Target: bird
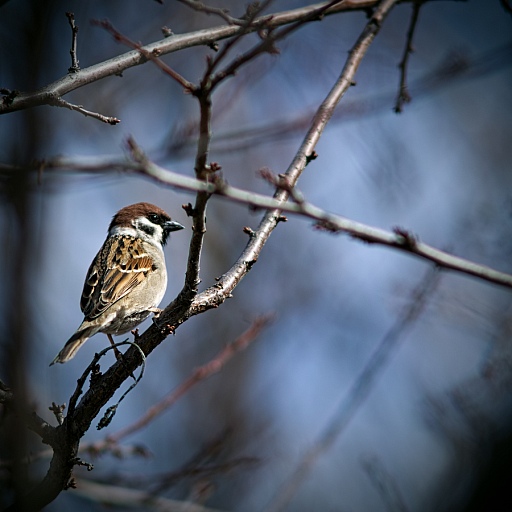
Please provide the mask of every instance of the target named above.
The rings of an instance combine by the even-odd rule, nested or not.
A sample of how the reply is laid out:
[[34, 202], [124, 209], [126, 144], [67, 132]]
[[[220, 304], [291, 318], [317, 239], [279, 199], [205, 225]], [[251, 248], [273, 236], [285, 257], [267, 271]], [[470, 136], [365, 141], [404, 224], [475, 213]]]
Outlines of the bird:
[[152, 313], [160, 314], [158, 307], [167, 288], [167, 273], [163, 249], [171, 232], [181, 230], [185, 227], [174, 220], [161, 208], [146, 202], [141, 202], [124, 207], [115, 214], [109, 226], [107, 238], [89, 267], [83, 288], [80, 303], [84, 318], [81, 324], [50, 364], [65, 363], [74, 357], [81, 346], [91, 337], [100, 332], [105, 333], [114, 347], [113, 335], [121, 335], [133, 329]]

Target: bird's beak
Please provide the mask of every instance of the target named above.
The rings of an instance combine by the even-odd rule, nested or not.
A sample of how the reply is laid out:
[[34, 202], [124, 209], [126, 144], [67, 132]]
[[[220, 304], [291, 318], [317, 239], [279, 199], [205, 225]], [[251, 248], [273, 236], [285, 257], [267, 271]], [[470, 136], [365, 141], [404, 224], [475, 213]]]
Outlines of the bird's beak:
[[185, 229], [185, 227], [179, 223], [175, 221], [167, 221], [164, 226], [165, 231], [168, 232], [179, 231], [177, 230]]

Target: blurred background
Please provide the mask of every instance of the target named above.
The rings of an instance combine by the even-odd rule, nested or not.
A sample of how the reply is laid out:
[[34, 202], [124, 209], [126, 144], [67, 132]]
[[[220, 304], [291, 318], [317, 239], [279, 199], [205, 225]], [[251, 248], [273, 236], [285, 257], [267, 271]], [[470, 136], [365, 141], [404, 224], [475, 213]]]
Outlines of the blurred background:
[[[510, 510], [512, 470], [512, 363], [511, 326], [512, 291], [447, 271], [435, 278], [429, 264], [402, 253], [315, 230], [309, 221], [291, 216], [275, 230], [253, 269], [225, 304], [185, 323], [149, 356], [143, 381], [125, 398], [109, 428], [87, 432], [83, 444], [99, 441], [131, 423], [252, 325], [257, 316], [273, 312], [275, 319], [246, 351], [237, 355], [220, 373], [201, 383], [147, 427], [123, 440], [122, 448], [141, 447], [139, 456], [83, 453], [81, 457], [95, 465], [93, 473], [76, 467], [78, 490], [63, 492], [47, 511], [103, 509], [84, 480], [148, 490], [176, 500], [198, 500], [215, 510], [261, 511], [273, 501], [312, 446], [347, 406], [358, 381], [369, 391], [347, 415], [347, 421], [295, 492], [288, 511], [409, 511]], [[395, 7], [357, 72], [357, 85], [348, 91], [317, 147], [318, 158], [309, 165], [298, 185], [308, 200], [329, 211], [382, 228], [405, 227], [431, 245], [506, 272], [512, 272], [512, 37], [512, 18], [506, 2], [475, 0], [469, 2], [431, 1], [421, 9], [408, 76], [412, 101], [399, 116], [393, 111], [412, 4]], [[82, 320], [79, 301], [86, 270], [104, 240], [111, 216], [123, 206], [140, 201], [154, 202], [189, 229], [174, 234], [166, 252], [170, 280], [164, 304], [169, 304], [183, 285], [191, 223], [180, 206], [194, 197], [133, 175], [103, 171], [85, 173], [70, 169], [32, 171], [33, 161], [61, 156], [75, 160], [123, 158], [129, 134], [157, 163], [185, 175], [193, 176], [198, 113], [197, 102], [150, 62], [69, 93], [65, 100], [122, 121], [114, 127], [65, 109], [44, 106], [0, 117], [0, 337], [0, 378], [54, 425], [50, 404], [68, 402], [80, 374], [108, 340], [102, 334], [91, 339], [68, 365], [47, 366]], [[261, 56], [219, 87], [213, 97], [212, 150], [209, 160], [220, 163], [225, 180], [235, 186], [271, 195], [273, 189], [257, 175], [261, 167], [284, 173], [303, 138], [312, 114], [331, 88], [366, 21], [365, 12], [337, 14], [303, 27], [278, 44], [281, 54]], [[67, 74], [71, 32], [65, 12], [74, 12], [78, 30], [78, 57], [82, 69], [129, 50], [89, 20], [108, 18], [121, 33], [145, 44], [161, 39], [164, 24], [178, 34], [224, 24], [220, 18], [195, 12], [180, 3], [127, 0], [79, 2], [12, 0], [0, 5], [0, 88], [33, 91]], [[209, 286], [234, 263], [248, 241], [242, 227], [256, 228], [262, 214], [213, 196], [208, 207], [201, 290]], [[3, 414], [0, 426], [0, 503], [6, 506], [19, 479], [37, 482], [47, 471], [49, 458], [39, 458], [21, 475], [11, 471], [10, 461], [30, 451], [35, 456], [46, 446]], [[164, 61], [192, 82], [198, 82], [211, 49], [198, 47], [162, 57]], [[370, 380], [358, 380], [382, 341], [394, 341]], [[234, 0], [212, 1], [208, 4], [227, 8], [239, 17], [246, 6]], [[268, 13], [307, 5], [302, 1], [274, 0]], [[433, 279], [439, 279], [426, 293], [414, 319], [406, 314]], [[250, 35], [231, 53], [231, 58], [258, 41]]]

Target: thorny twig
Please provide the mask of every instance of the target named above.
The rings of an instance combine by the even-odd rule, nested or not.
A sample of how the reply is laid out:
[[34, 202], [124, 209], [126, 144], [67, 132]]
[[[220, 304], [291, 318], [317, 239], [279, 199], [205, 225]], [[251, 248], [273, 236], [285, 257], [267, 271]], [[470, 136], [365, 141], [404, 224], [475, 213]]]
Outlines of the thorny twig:
[[72, 30], [72, 40], [70, 52], [71, 58], [72, 63], [70, 68], [68, 68], [68, 73], [76, 73], [80, 70], [79, 63], [77, 56], [77, 41], [78, 27], [75, 23], [74, 14], [70, 12], [65, 12], [69, 23]]

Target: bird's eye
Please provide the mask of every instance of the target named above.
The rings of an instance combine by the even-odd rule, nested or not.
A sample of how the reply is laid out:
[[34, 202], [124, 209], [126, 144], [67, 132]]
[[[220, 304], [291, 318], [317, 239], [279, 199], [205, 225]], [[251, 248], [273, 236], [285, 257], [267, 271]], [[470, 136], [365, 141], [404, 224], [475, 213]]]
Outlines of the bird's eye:
[[159, 217], [158, 215], [153, 213], [154, 214], [149, 214], [148, 217], [149, 220], [154, 223], [158, 223], [159, 221]]

